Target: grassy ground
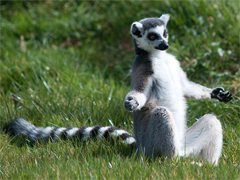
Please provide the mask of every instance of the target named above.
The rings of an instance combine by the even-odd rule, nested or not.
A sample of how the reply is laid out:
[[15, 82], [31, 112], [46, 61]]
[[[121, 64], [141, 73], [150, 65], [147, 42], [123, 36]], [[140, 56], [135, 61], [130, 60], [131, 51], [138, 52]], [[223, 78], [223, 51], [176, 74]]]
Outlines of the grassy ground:
[[189, 107], [188, 111], [189, 125], [193, 124], [196, 119], [207, 113], [215, 113], [221, 121], [224, 131], [224, 142], [222, 155], [218, 168], [207, 164], [201, 167], [190, 165], [191, 159], [183, 158], [174, 161], [157, 159], [150, 161], [136, 155], [136, 150], [124, 145], [119, 142], [115, 143], [92, 141], [85, 143], [62, 141], [57, 143], [37, 144], [33, 147], [29, 146], [23, 136], [20, 141], [9, 137], [2, 132], [0, 138], [0, 179], [149, 179], [240, 179], [240, 130], [239, 125], [240, 99], [239, 44], [239, 3], [235, 1], [145, 1], [70, 1], [58, 2], [52, 1], [41, 2], [1, 1], [0, 72], [0, 127], [10, 119], [17, 117], [23, 117], [29, 120], [34, 124], [40, 126], [73, 126], [113, 125], [123, 128], [132, 133], [131, 113], [127, 112], [123, 106], [123, 98], [130, 89], [130, 70], [134, 55], [134, 51], [129, 31], [131, 23], [144, 17], [159, 16], [163, 13], [171, 13], [171, 20], [168, 25], [170, 36], [170, 52], [176, 55], [191, 80], [210, 87], [222, 86], [234, 93], [234, 100], [227, 104], [209, 101], [188, 101]]

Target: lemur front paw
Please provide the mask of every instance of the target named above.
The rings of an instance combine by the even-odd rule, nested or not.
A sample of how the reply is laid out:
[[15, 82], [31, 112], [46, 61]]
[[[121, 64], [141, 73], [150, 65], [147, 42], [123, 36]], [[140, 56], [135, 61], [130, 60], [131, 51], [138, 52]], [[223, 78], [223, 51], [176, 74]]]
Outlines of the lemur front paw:
[[135, 97], [133, 96], [127, 96], [125, 99], [124, 105], [125, 107], [128, 111], [132, 111], [136, 110], [136, 109], [139, 105], [139, 104]]
[[224, 88], [218, 87], [214, 89], [213, 90], [211, 93], [211, 98], [213, 99], [217, 99], [221, 102], [227, 103], [228, 102], [231, 100], [232, 100], [232, 94], [227, 91], [224, 91]]

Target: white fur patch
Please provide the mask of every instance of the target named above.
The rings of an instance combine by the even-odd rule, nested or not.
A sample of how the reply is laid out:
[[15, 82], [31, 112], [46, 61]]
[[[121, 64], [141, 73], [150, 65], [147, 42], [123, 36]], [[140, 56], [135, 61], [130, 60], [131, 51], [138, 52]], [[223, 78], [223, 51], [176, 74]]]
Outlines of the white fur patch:
[[146, 96], [144, 95], [146, 94], [141, 93], [137, 93], [136, 92], [135, 97], [137, 100], [139, 104], [138, 108], [136, 109], [140, 110], [145, 104], [147, 100]]
[[111, 127], [109, 126], [105, 126], [107, 127], [101, 127], [99, 130], [99, 134], [97, 136], [98, 139], [102, 139], [102, 135]]
[[193, 161], [190, 163], [193, 165], [199, 165], [197, 166], [201, 167], [204, 165], [202, 163]]
[[103, 135], [110, 127], [111, 126], [107, 126], [105, 127], [101, 127], [99, 130], [99, 134]]
[[63, 132], [63, 131], [67, 129], [65, 128], [59, 128], [55, 131], [55, 135], [57, 135], [57, 136]]
[[148, 33], [152, 33], [150, 32], [155, 33], [156, 33], [160, 35], [164, 40], [165, 38], [163, 36], [165, 28], [164, 26], [157, 26], [154, 28], [149, 29]]
[[143, 27], [143, 25], [139, 22], [134, 22], [131, 27], [134, 25], [137, 25], [135, 26], [139, 29], [142, 29]]
[[122, 130], [116, 130], [111, 133], [111, 134], [116, 137], [120, 136], [125, 133], [128, 133], [126, 131]]
[[50, 134], [52, 130], [54, 127], [47, 127], [45, 128], [44, 129], [44, 133], [49, 134]]
[[170, 18], [170, 15], [168, 14], [163, 14], [159, 19], [163, 21], [165, 25], [166, 26]]
[[45, 138], [49, 137], [49, 135], [54, 127], [50, 127], [42, 128], [44, 127], [39, 127], [35, 130], [38, 130], [36, 132], [38, 133], [35, 134], [33, 130], [32, 134], [34, 134], [37, 135], [41, 130], [42, 132], [43, 133], [39, 134], [41, 136], [36, 138]]
[[84, 131], [84, 133], [83, 131], [84, 137], [82, 138], [82, 142], [83, 141], [87, 140], [90, 136], [90, 133], [93, 128], [94, 127], [87, 127]]
[[136, 142], [135, 138], [131, 137], [127, 137], [129, 138], [126, 138], [126, 140], [122, 141], [126, 144], [132, 144]]
[[76, 133], [79, 129], [80, 128], [73, 128], [71, 129], [66, 132], [69, 137], [70, 135], [70, 137], [75, 135]]

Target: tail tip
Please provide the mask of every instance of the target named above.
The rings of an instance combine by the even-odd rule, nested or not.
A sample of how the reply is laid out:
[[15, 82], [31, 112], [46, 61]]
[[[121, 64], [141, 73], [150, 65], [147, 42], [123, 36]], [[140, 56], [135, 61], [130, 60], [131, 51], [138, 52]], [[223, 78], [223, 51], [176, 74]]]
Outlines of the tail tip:
[[3, 132], [11, 136], [13, 136], [17, 135], [15, 128], [15, 126], [19, 124], [20, 123], [21, 125], [21, 122], [26, 121], [25, 119], [21, 118], [15, 118], [17, 119], [10, 120], [10, 121], [5, 123], [2, 129], [3, 129]]
[[14, 136], [14, 132], [12, 128], [12, 126], [15, 120], [12, 120], [4, 124], [3, 128], [3, 132], [11, 136]]

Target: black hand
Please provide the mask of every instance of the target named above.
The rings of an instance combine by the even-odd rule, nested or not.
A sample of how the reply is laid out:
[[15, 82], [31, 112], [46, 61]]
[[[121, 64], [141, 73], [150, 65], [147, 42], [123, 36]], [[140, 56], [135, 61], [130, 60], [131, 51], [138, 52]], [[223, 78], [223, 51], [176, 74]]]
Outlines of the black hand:
[[124, 104], [124, 105], [127, 110], [131, 111], [135, 110], [138, 106], [139, 104], [135, 98], [135, 97], [130, 96], [126, 98]]
[[232, 100], [232, 94], [227, 91], [224, 91], [224, 89], [219, 87], [215, 88], [211, 93], [211, 98], [213, 99], [217, 99], [221, 102], [227, 103], [228, 102], [231, 100]]

